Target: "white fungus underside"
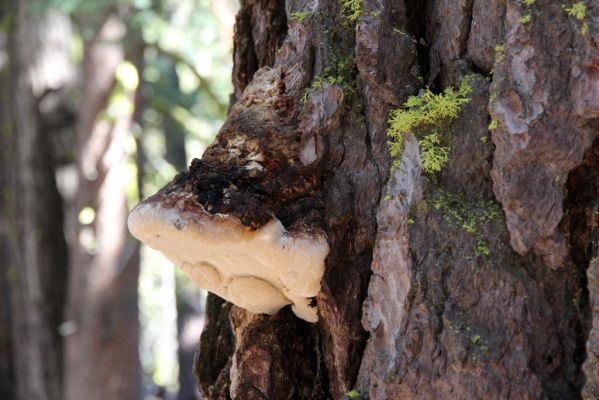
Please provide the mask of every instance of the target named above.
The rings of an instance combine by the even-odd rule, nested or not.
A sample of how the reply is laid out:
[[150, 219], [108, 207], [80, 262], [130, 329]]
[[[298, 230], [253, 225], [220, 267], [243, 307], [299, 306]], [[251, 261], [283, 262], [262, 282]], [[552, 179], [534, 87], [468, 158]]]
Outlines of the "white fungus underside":
[[286, 305], [291, 304], [293, 312], [299, 317], [310, 322], [318, 321], [316, 307], [310, 307], [311, 298], [317, 295], [320, 290], [320, 283], [324, 270], [324, 260], [329, 251], [327, 242], [323, 234], [312, 237], [293, 237], [288, 234], [278, 219], [274, 218], [267, 224], [255, 231], [249, 231], [236, 219], [226, 216], [181, 212], [176, 208], [166, 208], [157, 203], [141, 203], [131, 213], [128, 220], [129, 229], [134, 236], [151, 247], [161, 252], [171, 261], [182, 269], [196, 284], [241, 307], [255, 313], [273, 314]]

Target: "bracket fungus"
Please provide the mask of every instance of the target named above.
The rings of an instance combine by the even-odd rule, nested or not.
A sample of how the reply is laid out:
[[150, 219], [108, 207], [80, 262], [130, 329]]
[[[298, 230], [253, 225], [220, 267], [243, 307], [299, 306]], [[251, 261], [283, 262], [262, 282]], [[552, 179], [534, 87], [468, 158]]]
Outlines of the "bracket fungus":
[[170, 260], [185, 271], [196, 284], [251, 312], [272, 314], [289, 304], [297, 316], [309, 322], [317, 322], [316, 297], [320, 291], [329, 247], [324, 227], [324, 209], [317, 155], [306, 162], [304, 155], [307, 142], [298, 126], [295, 114], [288, 109], [292, 103], [280, 82], [283, 74], [275, 69], [264, 69], [253, 78], [254, 85], [245, 90], [243, 96], [232, 108], [214, 143], [204, 153], [202, 159], [194, 159], [187, 171], [180, 174], [156, 194], [139, 204], [130, 214], [128, 224], [132, 234], [147, 245], [160, 251]]
[[316, 231], [293, 234], [285, 230], [281, 222], [275, 217], [256, 230], [247, 229], [236, 217], [223, 214], [210, 214], [189, 194], [160, 192], [137, 206], [131, 213], [127, 225], [134, 236], [151, 247], [161, 252], [171, 261], [178, 266], [198, 285], [239, 306], [255, 313], [273, 314], [290, 303], [295, 314], [306, 321], [314, 322], [318, 319], [312, 298], [320, 292], [320, 281], [324, 272], [324, 260], [328, 253], [328, 245], [324, 234]]

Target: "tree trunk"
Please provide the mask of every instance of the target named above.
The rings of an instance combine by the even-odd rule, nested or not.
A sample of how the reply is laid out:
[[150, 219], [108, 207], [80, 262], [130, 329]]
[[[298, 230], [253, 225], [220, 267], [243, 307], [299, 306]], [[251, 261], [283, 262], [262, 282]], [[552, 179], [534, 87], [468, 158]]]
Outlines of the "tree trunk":
[[[563, 5], [555, 0], [320, 1], [244, 0], [236, 21], [233, 82], [235, 86], [229, 118], [205, 155], [149, 201], [160, 201], [176, 191], [191, 191], [206, 212], [232, 215], [253, 231], [274, 215], [291, 231], [304, 228], [326, 230], [330, 250], [316, 303], [319, 320], [315, 325], [296, 318], [288, 307], [271, 316], [254, 314], [209, 295], [206, 320], [195, 368], [204, 395], [212, 399], [356, 398], [387, 399], [562, 399], [595, 398], [597, 391], [597, 252], [599, 232], [599, 138], [599, 49], [599, 3], [595, 1]], [[469, 94], [452, 120], [425, 132], [414, 128], [405, 133], [394, 168], [389, 151], [389, 118], [411, 95], [454, 96], [463, 83]], [[448, 151], [448, 162], [431, 173], [424, 135], [442, 135], [441, 144]], [[255, 146], [265, 157], [257, 172], [248, 172], [249, 149]]]
[[[116, 70], [125, 59], [125, 48], [119, 43], [126, 31], [125, 24], [113, 15], [105, 19], [94, 38], [85, 43], [82, 98], [80, 106], [78, 126], [78, 166], [79, 190], [70, 217], [76, 241], [72, 247], [72, 272], [69, 289], [68, 318], [73, 330], [66, 340], [66, 400], [93, 399], [141, 399], [141, 372], [138, 348], [139, 331], [137, 286], [139, 271], [139, 245], [130, 240], [126, 231], [127, 200], [125, 194], [127, 157], [123, 147], [131, 127], [136, 88], [127, 87], [135, 80], [128, 74], [125, 81], [117, 81]], [[77, 221], [80, 211], [87, 208], [93, 210], [93, 221]]]
[[52, 146], [54, 139], [74, 121], [64, 107], [62, 92], [73, 79], [73, 70], [70, 64], [70, 24], [68, 18], [61, 14], [36, 12], [32, 1], [6, 1], [0, 5], [0, 18], [6, 47], [1, 50], [0, 75], [0, 162], [2, 214], [0, 218], [0, 252], [2, 259], [0, 266], [0, 286], [3, 300], [0, 315], [1, 356], [0, 397], [10, 399], [62, 399], [62, 359], [63, 341], [59, 333], [59, 327], [63, 320], [68, 267], [67, 249], [63, 227], [63, 201], [57, 189], [54, 173], [58, 157]]
[[178, 377], [179, 389], [177, 395], [177, 400], [200, 400], [200, 394], [192, 372], [193, 368], [197, 343], [197, 338], [201, 332], [203, 321], [203, 310], [198, 308], [199, 298], [199, 294], [195, 293], [190, 293], [180, 281], [176, 277], [177, 315], [177, 328], [178, 348], [177, 355], [179, 367], [179, 379]]

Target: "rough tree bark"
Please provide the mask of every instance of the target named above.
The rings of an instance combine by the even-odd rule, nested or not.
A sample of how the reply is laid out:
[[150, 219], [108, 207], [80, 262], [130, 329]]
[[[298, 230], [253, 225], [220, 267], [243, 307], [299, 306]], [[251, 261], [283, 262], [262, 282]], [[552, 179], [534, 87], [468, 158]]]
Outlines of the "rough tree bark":
[[[195, 371], [205, 396], [212, 399], [342, 398], [351, 388], [371, 399], [569, 399], [597, 397], [598, 336], [597, 331], [597, 265], [599, 208], [599, 95], [599, 4], [596, 0], [563, 4], [554, 0], [521, 1], [517, 0], [363, 0], [359, 2], [328, 0], [242, 0], [235, 33], [234, 95], [229, 117], [214, 144], [163, 192], [189, 189], [208, 212], [233, 214], [252, 230], [274, 215], [290, 230], [300, 225], [325, 229], [330, 249], [321, 291], [316, 300], [319, 317], [317, 325], [297, 319], [287, 307], [274, 316], [255, 315], [210, 295]], [[387, 135], [389, 113], [426, 86], [438, 93], [461, 82], [466, 75], [473, 75], [471, 99], [451, 125], [449, 162], [439, 174], [423, 173], [417, 138], [407, 134], [400, 166], [392, 170]], [[266, 156], [260, 172], [246, 172], [253, 145]], [[359, 18], [352, 18], [350, 3], [361, 4]]]

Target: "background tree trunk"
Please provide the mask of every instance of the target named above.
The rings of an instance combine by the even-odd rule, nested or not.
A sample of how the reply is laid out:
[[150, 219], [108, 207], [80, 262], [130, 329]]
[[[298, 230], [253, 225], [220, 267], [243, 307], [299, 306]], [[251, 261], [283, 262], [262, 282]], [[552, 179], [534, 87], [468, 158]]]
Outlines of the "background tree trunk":
[[[209, 295], [206, 321], [195, 369], [204, 394], [212, 399], [340, 398], [351, 389], [370, 399], [497, 399], [579, 399], [586, 379], [581, 367], [587, 357], [586, 398], [595, 398], [597, 387], [597, 334], [589, 335], [592, 320], [597, 321], [596, 272], [587, 280], [586, 272], [593, 259], [595, 272], [599, 231], [599, 139], [599, 71], [599, 2], [585, 1], [585, 13], [577, 13], [553, 0], [523, 2], [516, 0], [412, 1], [362, 0], [359, 17], [352, 21], [350, 9], [335, 0], [242, 0], [235, 32], [234, 103], [245, 90], [260, 93], [267, 75], [276, 77], [280, 90], [264, 101], [270, 108], [247, 108], [248, 115], [260, 112], [270, 117], [293, 115], [301, 143], [314, 143], [322, 174], [321, 194], [330, 249], [320, 295], [317, 299], [320, 320], [315, 326], [297, 319], [287, 308], [272, 316], [254, 315]], [[473, 94], [451, 126], [449, 164], [438, 174], [423, 173], [417, 139], [408, 133], [399, 169], [391, 169], [387, 134], [389, 113], [428, 85], [434, 93], [459, 85], [464, 77], [473, 74]], [[591, 311], [589, 291], [596, 297]], [[307, 92], [295, 90], [299, 83]]]
[[176, 279], [177, 291], [177, 329], [178, 343], [179, 383], [179, 391], [177, 395], [177, 400], [196, 400], [201, 398], [192, 372], [194, 363], [197, 337], [202, 330], [204, 310], [198, 308], [198, 304], [201, 304], [199, 297], [186, 292], [184, 285], [182, 285], [179, 279]]
[[[122, 1], [2, 0], [0, 10], [0, 260], [0, 399], [126, 398], [133, 399], [154, 393], [172, 397], [176, 387], [176, 361], [162, 362], [176, 346], [174, 337], [162, 331], [155, 343], [150, 343], [159, 323], [149, 309], [141, 311], [147, 333], [139, 340], [138, 302], [139, 242], [131, 240], [126, 231], [127, 201], [135, 201], [136, 194], [143, 195], [142, 188], [160, 184], [173, 166], [184, 169], [186, 144], [201, 149], [227, 108], [223, 96], [229, 92], [219, 69], [199, 74], [193, 52], [200, 47], [210, 62], [221, 59], [232, 41], [232, 33], [221, 32], [226, 23], [209, 14], [212, 4], [223, 19], [232, 18], [233, 0], [204, 2]], [[186, 292], [181, 297], [181, 333], [180, 360], [183, 365], [179, 397], [187, 399], [199, 397], [191, 371], [195, 349], [195, 338], [201, 329], [201, 308], [196, 289], [193, 300]], [[140, 287], [143, 307], [175, 289], [173, 284], [160, 292]], [[141, 375], [138, 345], [143, 350], [145, 394], [141, 389]], [[173, 304], [162, 308], [164, 315], [174, 312]], [[148, 257], [146, 276], [156, 262]], [[162, 155], [161, 140], [166, 141], [166, 155]], [[145, 90], [143, 99], [140, 87], [143, 80]], [[137, 194], [133, 179], [137, 171]]]
[[[106, 18], [94, 37], [85, 43], [82, 98], [78, 124], [78, 167], [79, 189], [70, 217], [77, 243], [72, 247], [72, 261], [73, 271], [69, 285], [68, 318], [74, 329], [66, 339], [66, 371], [68, 378], [65, 399], [141, 399], [141, 373], [138, 346], [139, 331], [137, 286], [139, 271], [139, 245], [131, 240], [126, 231], [127, 203], [125, 193], [127, 156], [123, 147], [133, 119], [132, 113], [136, 88], [124, 87], [136, 80], [129, 75], [126, 82], [117, 81], [117, 69], [125, 60], [125, 48], [120, 42], [126, 31], [125, 24], [114, 15]], [[77, 222], [79, 212], [87, 207], [91, 209], [96, 217], [93, 222], [85, 224]], [[132, 107], [111, 107], [115, 101], [127, 102]]]
[[53, 146], [55, 138], [74, 121], [72, 116], [64, 106], [64, 91], [72, 81], [74, 72], [70, 64], [70, 23], [67, 17], [54, 13], [35, 12], [33, 1], [3, 1], [0, 6], [0, 19], [2, 23], [2, 60], [0, 64], [0, 172], [2, 185], [0, 228], [0, 286], [2, 294], [2, 309], [0, 313], [1, 356], [0, 397], [10, 399], [62, 399], [62, 359], [63, 341], [58, 332], [63, 319], [68, 268], [68, 256], [63, 227], [62, 199], [57, 189], [54, 173], [59, 157]]

